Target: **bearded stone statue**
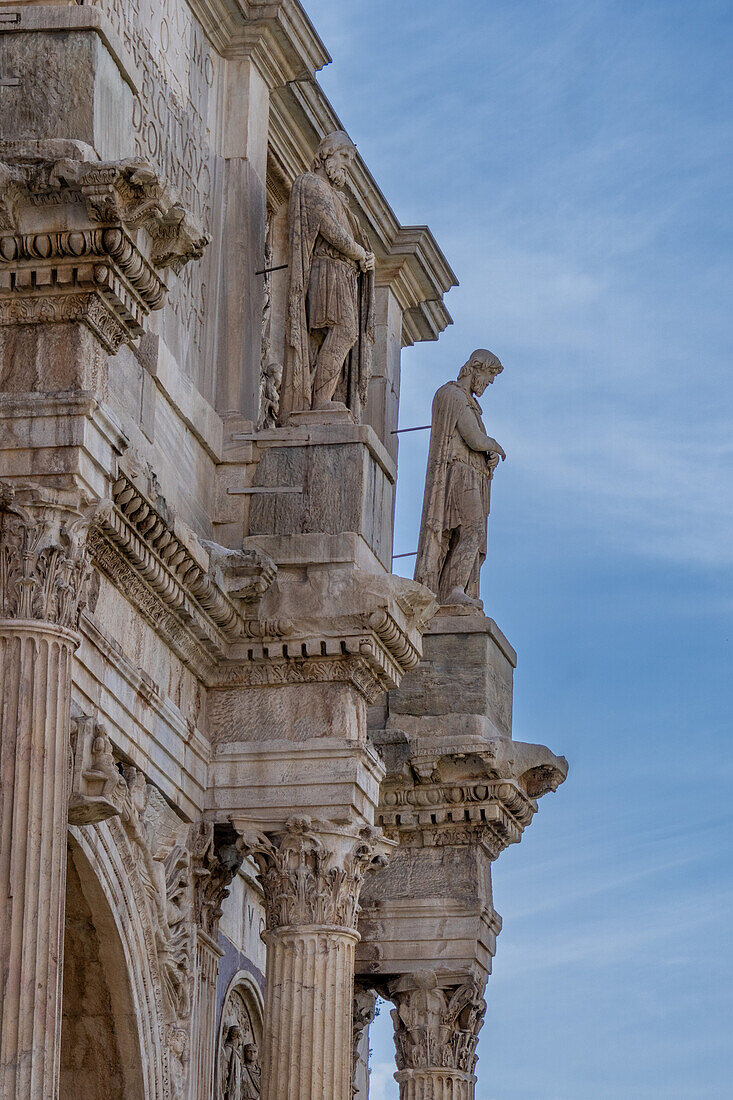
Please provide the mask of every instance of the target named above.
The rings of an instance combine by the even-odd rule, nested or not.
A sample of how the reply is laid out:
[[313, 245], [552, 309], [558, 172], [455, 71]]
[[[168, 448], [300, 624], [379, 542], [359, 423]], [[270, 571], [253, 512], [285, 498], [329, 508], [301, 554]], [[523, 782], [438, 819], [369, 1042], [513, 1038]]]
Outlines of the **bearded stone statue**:
[[337, 131], [324, 138], [317, 151], [311, 171], [300, 174], [293, 183], [289, 204], [289, 286], [286, 325], [286, 344], [279, 412], [280, 423], [285, 423], [293, 411], [348, 407], [358, 421], [365, 402], [371, 369], [371, 348], [374, 338], [374, 256], [363, 233], [349, 207], [343, 188], [356, 149], [344, 131]]
[[485, 349], [475, 351], [461, 369], [457, 381], [449, 382], [438, 390], [434, 398], [425, 492], [415, 573], [415, 578], [436, 593], [442, 605], [464, 605], [482, 608], [479, 592], [479, 573], [485, 558], [491, 482], [494, 469], [506, 456], [498, 442], [486, 433], [477, 399], [504, 368], [497, 357]]

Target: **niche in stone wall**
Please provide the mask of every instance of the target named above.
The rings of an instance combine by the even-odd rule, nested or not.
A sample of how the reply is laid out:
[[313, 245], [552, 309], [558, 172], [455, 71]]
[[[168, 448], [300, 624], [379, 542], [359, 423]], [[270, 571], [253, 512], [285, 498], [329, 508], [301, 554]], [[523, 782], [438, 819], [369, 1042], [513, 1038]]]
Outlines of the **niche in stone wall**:
[[262, 1000], [259, 988], [247, 972], [240, 972], [233, 979], [225, 998], [222, 1013], [218, 1048], [216, 1100], [258, 1100], [260, 1095], [262, 1020]]

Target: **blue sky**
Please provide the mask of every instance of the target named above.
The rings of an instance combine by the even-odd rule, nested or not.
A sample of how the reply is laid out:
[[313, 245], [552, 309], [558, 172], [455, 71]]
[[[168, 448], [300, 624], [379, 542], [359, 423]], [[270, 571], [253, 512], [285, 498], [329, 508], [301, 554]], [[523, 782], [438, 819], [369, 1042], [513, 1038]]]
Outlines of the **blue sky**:
[[[426, 423], [433, 391], [480, 345], [498, 352], [507, 369], [484, 400], [486, 426], [509, 453], [494, 482], [489, 553], [482, 584], [486, 607], [519, 651], [515, 704], [515, 737], [548, 744], [572, 762], [568, 783], [546, 800], [521, 845], [507, 850], [494, 867], [495, 905], [504, 917], [479, 1053], [477, 1100], [718, 1100], [733, 1096], [733, 813], [731, 809], [731, 570], [733, 562], [731, 363], [731, 120], [733, 5], [729, 0], [582, 0], [306, 0], [307, 8], [335, 59], [321, 81], [403, 223], [429, 222], [462, 283], [447, 299], [456, 324], [437, 342], [404, 354], [402, 425]], [[415, 550], [427, 438], [402, 436], [396, 551]], [[397, 1097], [387, 1009], [373, 1028], [373, 1100]]]

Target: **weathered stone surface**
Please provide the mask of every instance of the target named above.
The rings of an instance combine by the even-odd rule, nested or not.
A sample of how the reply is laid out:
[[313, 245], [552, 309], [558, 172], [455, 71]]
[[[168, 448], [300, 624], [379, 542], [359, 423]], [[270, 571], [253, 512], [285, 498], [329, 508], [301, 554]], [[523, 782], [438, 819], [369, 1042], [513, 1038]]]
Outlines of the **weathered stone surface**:
[[290, 258], [286, 350], [279, 405], [279, 416], [285, 424], [293, 412], [332, 407], [335, 395], [359, 419], [366, 400], [371, 373], [371, 352], [374, 341], [374, 277], [375, 259], [367, 239], [350, 210], [342, 189], [356, 149], [346, 133], [337, 130], [321, 140], [310, 172], [303, 173], [294, 180], [289, 201], [289, 248]]
[[[4, 1100], [71, 1100], [78, 1095], [131, 1100], [335, 1100], [368, 1099], [368, 1031], [376, 989], [395, 1003], [402, 1097], [469, 1100], [482, 986], [501, 924], [491, 905], [490, 863], [530, 823], [538, 797], [564, 778], [564, 763], [543, 748], [511, 741], [512, 649], [471, 603], [478, 562], [448, 615], [424, 585], [391, 575], [401, 348], [436, 337], [451, 320], [441, 299], [456, 279], [427, 227], [401, 227], [314, 78], [329, 56], [297, 0], [233, 4], [223, 0], [95, 0], [81, 5], [18, 0], [0, 13], [0, 754], [0, 1093]], [[479, 373], [461, 391], [468, 409]]]
[[4, 88], [0, 138], [41, 140], [54, 139], [84, 142], [102, 159], [134, 155], [132, 121], [138, 76], [131, 58], [103, 15], [87, 8], [79, 12], [72, 7], [19, 5], [15, 9], [16, 21], [8, 17], [3, 21], [1, 51], [3, 72], [18, 77], [17, 85]]
[[415, 578], [435, 592], [442, 604], [483, 608], [479, 596], [479, 575], [486, 553], [486, 530], [493, 472], [500, 459], [506, 457], [500, 445], [485, 432], [480, 409], [476, 399], [504, 368], [497, 357], [485, 350], [476, 350], [461, 369], [457, 382], [450, 382], [439, 390], [434, 399], [424, 501], [415, 571]]

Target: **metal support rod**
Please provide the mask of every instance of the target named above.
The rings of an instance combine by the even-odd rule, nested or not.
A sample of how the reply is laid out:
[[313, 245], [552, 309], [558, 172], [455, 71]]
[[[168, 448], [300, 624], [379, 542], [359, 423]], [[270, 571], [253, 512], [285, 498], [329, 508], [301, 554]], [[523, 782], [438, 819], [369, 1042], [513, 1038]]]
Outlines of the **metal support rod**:
[[399, 558], [404, 558], [408, 557], [417, 556], [417, 551], [414, 552], [398, 554], [392, 554], [392, 560], [395, 560]]
[[299, 494], [303, 493], [303, 487], [283, 486], [274, 486], [270, 487], [264, 486], [259, 486], [255, 487], [227, 488], [227, 494], [232, 495], [251, 495], [281, 493], [288, 493]]
[[417, 431], [430, 429], [433, 425], [429, 424], [428, 425], [392, 430], [390, 434], [398, 434]]
[[273, 272], [285, 269], [289, 267], [289, 264], [285, 264], [276, 266], [260, 270], [255, 272], [255, 275], [262, 275]]

